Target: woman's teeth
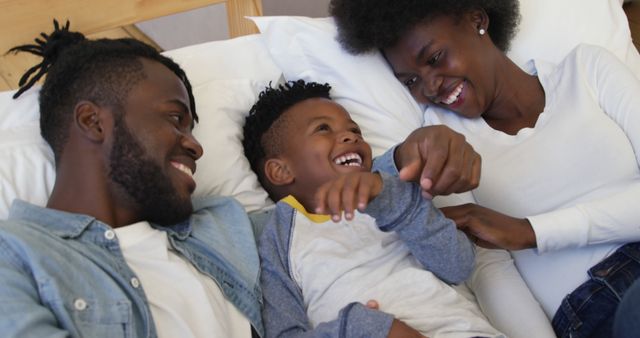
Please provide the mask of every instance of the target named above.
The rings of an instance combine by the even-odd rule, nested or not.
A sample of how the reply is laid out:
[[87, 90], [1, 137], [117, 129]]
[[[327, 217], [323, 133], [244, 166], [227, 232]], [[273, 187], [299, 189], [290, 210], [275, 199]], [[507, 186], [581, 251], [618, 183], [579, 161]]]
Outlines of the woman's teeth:
[[442, 101], [441, 102], [447, 105], [449, 105], [455, 102], [458, 98], [464, 86], [464, 82], [461, 82], [446, 99]]

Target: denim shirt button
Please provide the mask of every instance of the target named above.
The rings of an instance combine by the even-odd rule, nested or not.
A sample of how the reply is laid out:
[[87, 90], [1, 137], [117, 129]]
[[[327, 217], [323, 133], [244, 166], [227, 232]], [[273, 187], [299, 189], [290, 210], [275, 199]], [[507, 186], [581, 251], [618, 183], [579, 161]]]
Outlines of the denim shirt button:
[[113, 240], [115, 237], [115, 232], [111, 230], [108, 230], [104, 232], [104, 237], [108, 240]]
[[140, 283], [139, 281], [138, 278], [134, 277], [132, 278], [131, 278], [130, 282], [133, 287], [137, 289], [138, 287], [139, 289]]
[[79, 298], [74, 301], [74, 306], [76, 310], [81, 311], [85, 310], [87, 308], [87, 304], [85, 300], [81, 298]]

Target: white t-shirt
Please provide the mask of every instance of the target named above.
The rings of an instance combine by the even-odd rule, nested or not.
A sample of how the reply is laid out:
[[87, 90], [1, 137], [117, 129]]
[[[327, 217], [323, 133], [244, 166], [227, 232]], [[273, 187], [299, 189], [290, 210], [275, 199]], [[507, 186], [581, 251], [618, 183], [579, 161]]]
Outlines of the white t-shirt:
[[371, 216], [356, 211], [353, 220], [335, 223], [326, 215], [309, 214], [296, 199], [290, 196], [282, 200], [297, 211], [292, 219], [291, 230], [287, 239], [291, 277], [299, 287], [302, 293], [308, 317], [313, 326], [336, 318], [340, 310], [352, 302], [366, 303], [370, 298], [378, 301], [381, 311], [386, 312], [429, 337], [456, 338], [467, 338], [472, 336], [493, 337], [506, 337], [488, 323], [478, 306], [461, 295], [429, 271], [425, 270], [410, 252], [408, 248], [395, 232], [382, 232]]
[[472, 192], [478, 204], [512, 216], [529, 218], [535, 232], [538, 248], [512, 252], [518, 269], [549, 317], [553, 316], [563, 298], [588, 278], [587, 270], [626, 242], [640, 241], [640, 209], [637, 205], [640, 200], [640, 82], [625, 66], [606, 50], [592, 46], [579, 46], [558, 66], [536, 60], [535, 68], [546, 94], [546, 105], [534, 128], [524, 128], [515, 135], [509, 135], [493, 129], [482, 119], [466, 119], [444, 109], [431, 107], [425, 113], [426, 124], [444, 124], [465, 135], [467, 140], [482, 157], [482, 174], [479, 187]]
[[170, 246], [166, 232], [154, 229], [146, 222], [141, 222], [115, 229], [125, 260], [139, 278], [150, 306], [159, 337], [251, 337], [250, 322], [224, 296], [220, 288], [213, 279], [201, 273]]

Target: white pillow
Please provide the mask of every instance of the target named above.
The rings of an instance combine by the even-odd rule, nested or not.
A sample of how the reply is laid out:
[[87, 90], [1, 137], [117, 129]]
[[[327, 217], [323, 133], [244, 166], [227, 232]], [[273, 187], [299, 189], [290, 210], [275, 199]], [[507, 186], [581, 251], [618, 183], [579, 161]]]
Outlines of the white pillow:
[[0, 92], [0, 219], [6, 218], [11, 201], [18, 196], [22, 199], [38, 205], [45, 205], [53, 186], [55, 174], [53, 154], [49, 147], [39, 134], [38, 87], [26, 93], [16, 100], [11, 99], [15, 91]]
[[187, 74], [192, 85], [198, 113], [200, 120], [194, 130], [194, 134], [204, 148], [203, 157], [197, 161], [197, 169], [194, 177], [198, 186], [193, 197], [212, 195], [234, 196], [248, 211], [260, 210], [273, 204], [264, 189], [260, 185], [245, 156], [241, 142], [244, 120], [250, 109], [257, 99], [258, 93], [271, 83], [276, 84], [281, 80], [282, 73], [272, 60], [260, 35], [250, 35], [228, 40], [216, 41], [169, 51], [164, 54], [180, 64]]
[[[412, 130], [423, 125], [421, 110], [403, 87], [395, 78], [380, 53], [353, 56], [342, 50], [336, 40], [336, 27], [331, 18], [281, 17], [256, 17], [252, 18], [259, 28], [276, 63], [282, 70], [287, 80], [304, 79], [308, 81], [327, 82], [333, 87], [332, 95], [351, 112], [355, 121], [361, 125], [366, 139], [373, 145], [375, 155], [402, 140]], [[522, 20], [518, 33], [513, 42], [509, 56], [518, 64], [524, 67], [530, 58], [540, 58], [557, 62], [579, 43], [589, 43], [603, 46], [610, 50], [628, 65], [640, 79], [640, 56], [632, 43], [627, 20], [619, 0], [520, 0]]]
[[[197, 161], [197, 169], [194, 177], [197, 184], [193, 197], [216, 195], [233, 196], [240, 201], [247, 211], [253, 211], [261, 209], [272, 204], [265, 190], [261, 187], [244, 154], [242, 143], [242, 137], [244, 121], [251, 107], [257, 99], [258, 93], [264, 89], [268, 84], [241, 79], [242, 80], [226, 80], [210, 81], [193, 89], [196, 98], [197, 110], [201, 116], [200, 121], [194, 128], [194, 135], [203, 146], [204, 150], [203, 156]], [[205, 99], [214, 92], [216, 96], [212, 99]]]
[[[193, 87], [200, 122], [193, 131], [204, 147], [204, 155], [198, 162], [198, 168], [195, 175], [197, 186], [194, 196], [213, 194], [235, 196], [250, 212], [270, 205], [266, 192], [259, 187], [256, 176], [251, 170], [243, 152], [240, 137], [245, 115], [256, 99], [257, 93], [271, 81], [275, 83], [281, 78], [281, 72], [273, 62], [259, 35], [252, 35], [229, 40], [212, 42], [183, 48], [164, 53], [181, 65], [189, 77]], [[15, 91], [0, 92], [0, 219], [5, 219], [13, 199], [18, 198], [40, 205], [45, 205], [55, 180], [55, 174], [52, 152], [39, 133], [38, 89], [31, 89], [15, 101], [11, 97]]]
[[417, 127], [423, 124], [422, 110], [404, 87], [396, 79], [392, 71], [380, 53], [356, 56], [344, 52], [335, 38], [337, 33], [333, 18], [314, 18], [277, 16], [275, 17], [252, 17], [260, 30], [275, 62], [281, 68], [286, 79], [291, 80], [301, 79], [323, 83], [329, 83], [332, 87], [331, 96], [339, 103], [345, 107], [360, 126], [367, 141], [372, 147], [374, 156], [379, 155], [402, 140]]
[[581, 43], [586, 43], [605, 47], [612, 52], [621, 60], [627, 64], [634, 74], [640, 79], [640, 56], [632, 41], [628, 21], [621, 5], [621, 0], [520, 0], [520, 7], [522, 18], [518, 31], [508, 55], [515, 62], [522, 66], [529, 60], [538, 58], [557, 63], [561, 60], [576, 46]]

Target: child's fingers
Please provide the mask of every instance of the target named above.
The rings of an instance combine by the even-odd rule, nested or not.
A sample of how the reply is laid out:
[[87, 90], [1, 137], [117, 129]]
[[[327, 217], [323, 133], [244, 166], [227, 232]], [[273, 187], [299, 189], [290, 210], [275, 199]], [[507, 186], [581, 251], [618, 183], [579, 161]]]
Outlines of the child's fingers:
[[359, 211], [364, 212], [368, 203], [371, 198], [372, 187], [373, 181], [373, 174], [365, 177], [362, 181], [359, 186], [357, 198], [357, 207]]
[[379, 303], [375, 300], [372, 299], [372, 300], [367, 301], [367, 303], [365, 305], [367, 308], [375, 310], [379, 310]]
[[327, 212], [327, 207], [326, 203], [327, 195], [330, 184], [328, 183], [327, 183], [318, 188], [314, 196], [316, 205], [314, 212], [317, 214], [326, 214]]
[[328, 211], [331, 215], [334, 222], [338, 222], [341, 220], [342, 208], [342, 191], [344, 183], [344, 176], [333, 181], [327, 194], [326, 200]]
[[342, 202], [342, 206], [347, 220], [351, 220], [353, 219], [356, 201], [355, 200], [357, 192], [360, 187], [359, 181], [360, 175], [349, 175], [345, 177], [345, 178], [342, 190], [342, 197], [341, 195]]

